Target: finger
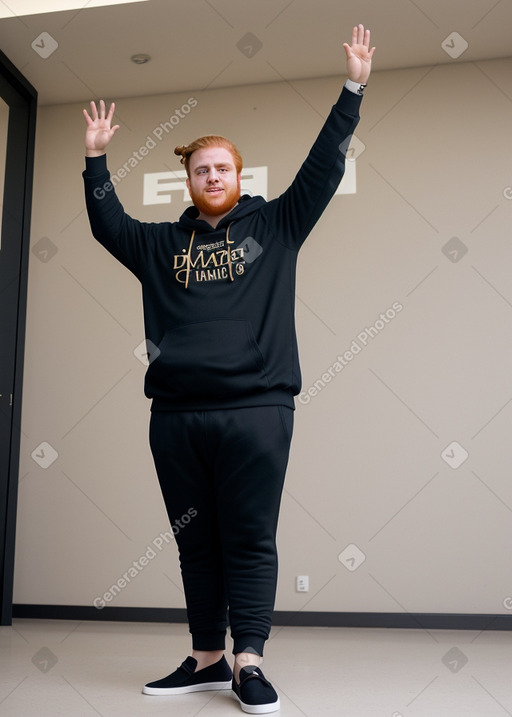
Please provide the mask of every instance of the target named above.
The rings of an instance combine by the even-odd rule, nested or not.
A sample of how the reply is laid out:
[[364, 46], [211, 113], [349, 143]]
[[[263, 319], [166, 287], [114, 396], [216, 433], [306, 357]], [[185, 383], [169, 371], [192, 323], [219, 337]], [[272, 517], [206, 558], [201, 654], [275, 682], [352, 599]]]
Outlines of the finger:
[[91, 114], [92, 120], [96, 120], [98, 118], [98, 114], [96, 105], [97, 104], [93, 101], [90, 102], [91, 110]]
[[82, 112], [86, 121], [87, 125], [91, 125], [93, 121], [90, 116], [86, 109], [83, 109]]
[[99, 106], [100, 104], [100, 109], [99, 118], [101, 119], [105, 119], [105, 104], [103, 100], [100, 100]]
[[109, 121], [111, 121], [114, 114], [115, 108], [115, 104], [116, 103], [112, 102], [109, 109], [106, 119]]
[[370, 30], [365, 30], [364, 35], [364, 43], [363, 43], [368, 49], [370, 45]]
[[364, 26], [360, 24], [357, 29], [357, 44], [363, 44], [365, 35]]
[[351, 47], [347, 44], [349, 43], [343, 43], [343, 47], [345, 51], [347, 59], [351, 59], [349, 58], [353, 56], [353, 53]]
[[352, 36], [352, 40], [351, 38], [352, 45], [357, 44], [358, 31], [358, 27], [356, 26], [353, 27]]
[[375, 51], [376, 47], [375, 46], [369, 51], [368, 58], [371, 60]]

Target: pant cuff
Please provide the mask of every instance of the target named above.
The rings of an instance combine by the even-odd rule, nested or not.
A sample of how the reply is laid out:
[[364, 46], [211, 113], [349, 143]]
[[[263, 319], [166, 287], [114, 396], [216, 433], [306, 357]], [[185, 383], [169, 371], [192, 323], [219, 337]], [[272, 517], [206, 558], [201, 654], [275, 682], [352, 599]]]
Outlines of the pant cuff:
[[267, 639], [259, 635], [249, 634], [247, 633], [239, 636], [233, 637], [233, 649], [232, 651], [234, 655], [245, 652], [247, 652], [263, 656], [263, 651], [266, 640]]
[[192, 634], [192, 647], [194, 650], [207, 651], [225, 650], [225, 630], [224, 632], [212, 633], [204, 633]]

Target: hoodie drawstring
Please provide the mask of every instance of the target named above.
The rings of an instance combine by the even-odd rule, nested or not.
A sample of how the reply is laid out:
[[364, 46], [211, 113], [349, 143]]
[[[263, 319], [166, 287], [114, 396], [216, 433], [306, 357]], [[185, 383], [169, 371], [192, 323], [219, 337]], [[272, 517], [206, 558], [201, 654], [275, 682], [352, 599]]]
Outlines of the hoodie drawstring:
[[[233, 243], [229, 239], [229, 232], [231, 224], [226, 228], [226, 246], [228, 265], [229, 275], [231, 283], [234, 281], [232, 264], [231, 253], [229, 245]], [[185, 285], [185, 289], [188, 289], [189, 278], [190, 274], [191, 258], [191, 254], [193, 246], [193, 243], [196, 231], [193, 230], [190, 238], [187, 256], [187, 269]]]
[[230, 243], [229, 238], [229, 232], [231, 224], [229, 224], [226, 230], [226, 246], [227, 250], [228, 264], [230, 279], [232, 282], [234, 281], [233, 274], [232, 266], [231, 253], [229, 246]]
[[185, 289], [187, 289], [189, 280], [190, 270], [191, 253], [193, 244], [194, 237], [196, 232], [193, 230], [190, 240], [189, 245], [187, 259], [187, 271], [186, 276]]

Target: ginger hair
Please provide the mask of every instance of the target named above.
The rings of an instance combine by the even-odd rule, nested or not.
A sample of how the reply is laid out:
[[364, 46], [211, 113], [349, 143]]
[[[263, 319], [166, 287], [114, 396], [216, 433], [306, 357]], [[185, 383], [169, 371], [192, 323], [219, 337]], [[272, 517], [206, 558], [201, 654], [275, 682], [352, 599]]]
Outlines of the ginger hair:
[[185, 167], [188, 176], [190, 176], [189, 169], [191, 156], [196, 150], [213, 147], [222, 147], [228, 150], [232, 155], [237, 174], [241, 173], [243, 165], [242, 157], [236, 146], [228, 139], [219, 135], [207, 135], [199, 138], [187, 145], [174, 147], [174, 154], [181, 157], [180, 161]]

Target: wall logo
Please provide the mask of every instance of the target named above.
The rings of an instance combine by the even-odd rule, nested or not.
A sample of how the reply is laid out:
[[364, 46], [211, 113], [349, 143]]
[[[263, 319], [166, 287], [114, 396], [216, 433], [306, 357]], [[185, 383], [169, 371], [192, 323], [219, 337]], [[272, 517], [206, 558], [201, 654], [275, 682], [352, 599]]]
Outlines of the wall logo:
[[[175, 193], [179, 192], [177, 199], [187, 203], [191, 203], [191, 198], [186, 185], [187, 175], [185, 169], [184, 170], [170, 171], [144, 174], [143, 181], [143, 205], [170, 204]], [[266, 200], [268, 193], [268, 167], [263, 165], [258, 167], [250, 167], [242, 169], [242, 194], [248, 194], [252, 196], [261, 196]], [[356, 160], [353, 158], [346, 161], [344, 176], [334, 195], [356, 194]]]

